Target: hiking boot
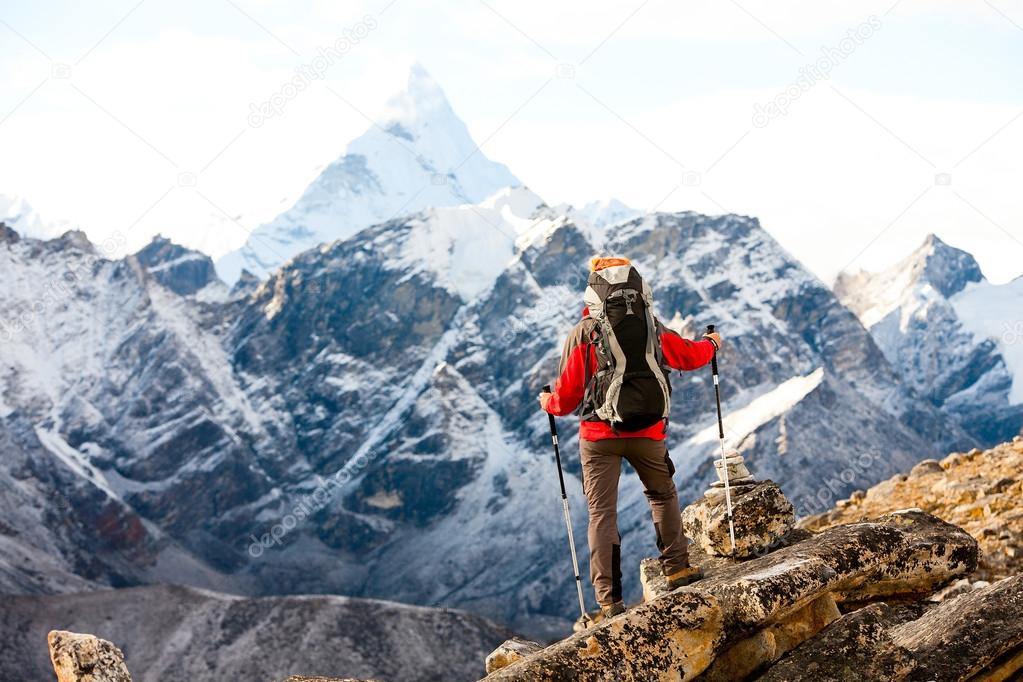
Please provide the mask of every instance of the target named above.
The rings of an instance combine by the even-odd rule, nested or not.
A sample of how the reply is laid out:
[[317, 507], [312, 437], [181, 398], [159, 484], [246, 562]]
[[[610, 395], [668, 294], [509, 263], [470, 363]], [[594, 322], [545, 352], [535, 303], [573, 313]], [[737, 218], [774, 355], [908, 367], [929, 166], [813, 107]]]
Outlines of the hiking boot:
[[619, 601], [608, 605], [601, 605], [601, 612], [606, 620], [626, 612], [623, 602]]
[[688, 567], [666, 577], [668, 591], [673, 591], [678, 588], [688, 585], [697, 581], [704, 577], [703, 572], [697, 567]]

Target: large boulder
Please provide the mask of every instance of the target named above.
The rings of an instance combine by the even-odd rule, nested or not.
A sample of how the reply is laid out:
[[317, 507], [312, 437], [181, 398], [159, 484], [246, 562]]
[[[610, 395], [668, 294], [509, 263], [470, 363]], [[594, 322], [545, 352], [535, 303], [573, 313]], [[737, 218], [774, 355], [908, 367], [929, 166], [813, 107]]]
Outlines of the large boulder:
[[[738, 488], [731, 496], [735, 541], [734, 558], [744, 558], [765, 553], [777, 546], [782, 538], [793, 528], [795, 521], [793, 506], [774, 482], [767, 480]], [[683, 526], [687, 536], [707, 554], [721, 557], [732, 556], [724, 489], [712, 488], [706, 495], [683, 511]]]
[[973, 590], [941, 603], [916, 620], [908, 622], [893, 629], [892, 638], [895, 644], [908, 650], [919, 664], [919, 671], [907, 679], [940, 682], [958, 682], [962, 680], [1000, 680], [1019, 679], [1023, 668], [1023, 574], [1004, 579], [981, 589]]
[[787, 652], [815, 635], [841, 616], [833, 596], [827, 592], [810, 603], [731, 645], [716, 657], [712, 665], [699, 679], [703, 682], [730, 682], [743, 679], [755, 671], [779, 659]]
[[125, 664], [124, 656], [120, 649], [111, 643], [88, 634], [81, 634], [57, 630], [49, 632], [47, 637], [51, 659], [58, 682], [131, 682], [131, 677]]
[[646, 603], [550, 646], [488, 676], [487, 680], [508, 680], [536, 682], [639, 679], [684, 681], [691, 680], [709, 666], [724, 638], [724, 633], [721, 607], [713, 596], [688, 588], [683, 588], [653, 602]]
[[884, 603], [872, 604], [844, 616], [811, 640], [798, 647], [759, 678], [759, 682], [800, 682], [880, 680], [923, 682], [989, 682], [1019, 679], [1023, 666], [1023, 576], [1015, 576], [981, 588], [971, 590], [937, 604], [893, 606]]
[[883, 603], [870, 605], [840, 618], [811, 640], [800, 646], [758, 678], [758, 682], [860, 682], [864, 680], [901, 680], [917, 668], [917, 663], [906, 649], [895, 644], [888, 630], [893, 608]]

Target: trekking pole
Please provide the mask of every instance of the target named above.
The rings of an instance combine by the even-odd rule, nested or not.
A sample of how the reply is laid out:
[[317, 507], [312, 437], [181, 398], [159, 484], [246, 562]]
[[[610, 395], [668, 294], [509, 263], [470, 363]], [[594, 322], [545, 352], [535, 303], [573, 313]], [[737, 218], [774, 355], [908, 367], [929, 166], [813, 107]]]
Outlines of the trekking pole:
[[[578, 563], [568, 500], [560, 456], [560, 450], [555, 419], [553, 415], [548, 413], [549, 423], [559, 478], [563, 511], [568, 536], [581, 616], [584, 622], [588, 619], [586, 612], [582, 583]], [[550, 385], [545, 385], [543, 389], [545, 393], [552, 393]]]
[[[735, 551], [735, 541], [734, 526], [730, 493], [728, 466], [725, 450], [725, 443], [719, 385], [719, 377], [716, 353], [716, 348], [711, 360], [712, 373], [716, 402], [720, 449], [723, 474], [723, 480], [725, 488], [726, 512], [728, 521], [731, 552], [734, 557]], [[712, 324], [707, 326], [707, 334], [714, 333], [716, 326]]]

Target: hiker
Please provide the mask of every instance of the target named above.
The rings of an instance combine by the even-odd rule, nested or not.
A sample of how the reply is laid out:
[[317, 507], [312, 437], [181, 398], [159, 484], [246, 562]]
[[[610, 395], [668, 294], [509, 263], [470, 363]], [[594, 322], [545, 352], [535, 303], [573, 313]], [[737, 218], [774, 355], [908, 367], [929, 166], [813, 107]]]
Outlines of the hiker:
[[663, 326], [653, 315], [651, 291], [627, 258], [592, 258], [582, 317], [566, 339], [560, 363], [560, 375], [552, 392], [539, 393], [540, 407], [551, 415], [564, 416], [580, 408], [580, 456], [583, 484], [589, 512], [588, 533], [591, 578], [601, 611], [607, 618], [624, 612], [620, 560], [620, 537], [617, 525], [617, 497], [622, 458], [628, 460], [641, 479], [652, 514], [662, 568], [671, 590], [703, 578], [701, 570], [688, 564], [688, 541], [682, 533], [680, 506], [672, 477], [674, 470], [665, 442], [670, 396], [669, 369], [694, 370], [710, 362], [722, 340], [717, 333], [707, 333], [701, 341], [690, 341]]

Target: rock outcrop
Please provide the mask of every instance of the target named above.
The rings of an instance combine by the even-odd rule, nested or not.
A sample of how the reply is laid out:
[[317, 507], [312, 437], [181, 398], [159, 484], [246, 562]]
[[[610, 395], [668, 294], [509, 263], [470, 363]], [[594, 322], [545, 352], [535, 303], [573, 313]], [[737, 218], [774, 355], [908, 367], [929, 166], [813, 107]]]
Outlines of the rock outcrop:
[[821, 680], [902, 680], [944, 682], [1017, 679], [1023, 669], [1023, 620], [1019, 616], [1023, 608], [1023, 576], [1014, 576], [943, 602], [920, 615], [913, 608], [874, 604], [843, 616], [810, 641], [806, 642], [759, 678], [760, 682], [817, 682]]
[[910, 652], [919, 665], [919, 672], [911, 678], [915, 680], [935, 680], [939, 682], [980, 679], [989, 680], [1018, 679], [1023, 667], [1023, 576], [1018, 575], [943, 602], [916, 620], [902, 624], [891, 632], [892, 642]]
[[[773, 481], [763, 481], [737, 487], [731, 497], [735, 539], [735, 558], [746, 558], [764, 553], [779, 542], [795, 525], [794, 507]], [[713, 488], [702, 498], [684, 510], [683, 525], [687, 536], [707, 554], [723, 557], [732, 555], [730, 535], [723, 489]]]
[[883, 596], [906, 599], [928, 594], [975, 569], [978, 550], [976, 541], [964, 531], [916, 509], [885, 515], [875, 521], [836, 526], [797, 543], [752, 560], [708, 568], [706, 578], [686, 588], [665, 594], [663, 582], [658, 583], [654, 563], [645, 564], [645, 592], [653, 599], [492, 673], [488, 680], [615, 680], [619, 679], [708, 680], [741, 680], [770, 664], [839, 618], [838, 603], [856, 604]]
[[135, 254], [135, 259], [154, 279], [167, 288], [182, 296], [193, 295], [218, 280], [213, 261], [205, 254], [174, 243], [167, 239], [157, 235], [150, 243]]
[[980, 544], [981, 558], [974, 579], [993, 580], [1023, 573], [1023, 440], [1022, 436], [1012, 441], [985, 451], [976, 449], [966, 453], [952, 453], [940, 461], [924, 460], [906, 474], [897, 475], [865, 491], [854, 492], [849, 499], [840, 501], [834, 510], [801, 520], [800, 527], [813, 530], [874, 517], [894, 509], [917, 507], [961, 527], [975, 537]]
[[533, 641], [519, 638], [511, 638], [503, 643], [486, 658], [485, 669], [488, 674], [518, 661], [543, 649], [543, 645]]
[[124, 656], [120, 649], [111, 643], [91, 635], [54, 630], [47, 635], [51, 659], [58, 682], [131, 682], [131, 677], [125, 664]]
[[917, 666], [908, 652], [893, 643], [886, 627], [893, 618], [893, 607], [883, 603], [869, 605], [842, 617], [825, 629], [817, 636], [796, 649], [759, 678], [759, 682], [817, 682], [821, 680], [832, 680], [836, 682], [860, 682], [864, 680], [892, 680], [901, 678], [914, 671]]

